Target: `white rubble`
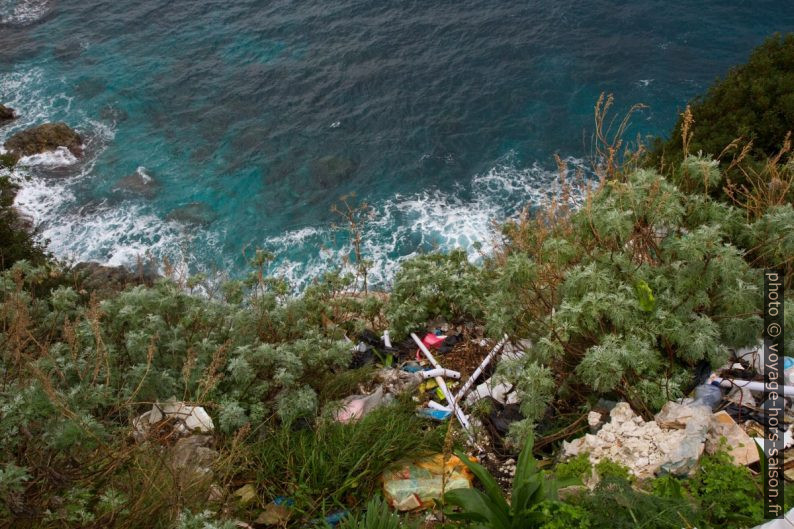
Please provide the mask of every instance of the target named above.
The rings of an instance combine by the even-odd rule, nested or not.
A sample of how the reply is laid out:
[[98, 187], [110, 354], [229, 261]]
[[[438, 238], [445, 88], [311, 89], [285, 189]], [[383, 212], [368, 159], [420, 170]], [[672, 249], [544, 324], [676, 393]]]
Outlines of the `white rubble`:
[[602, 414], [596, 411], [592, 411], [588, 413], [587, 419], [589, 427], [592, 429], [596, 428], [602, 424], [603, 420]]
[[150, 411], [146, 412], [133, 420], [136, 440], [141, 441], [145, 438], [150, 427], [165, 419], [174, 420], [173, 429], [181, 435], [186, 435], [192, 432], [209, 433], [215, 429], [212, 419], [203, 407], [187, 405], [173, 397], [167, 401], [155, 403]]
[[[588, 434], [571, 442], [563, 442], [563, 458], [573, 457], [581, 453], [588, 453], [591, 463], [596, 464], [603, 459], [609, 459], [628, 467], [631, 473], [642, 479], [653, 476], [663, 465], [677, 462], [682, 457], [695, 455], [681, 450], [689, 446], [700, 447], [697, 456], [702, 453], [706, 432], [702, 425], [704, 420], [690, 421], [693, 426], [682, 429], [661, 428], [655, 421], [646, 422], [632, 410], [628, 403], [620, 402], [610, 411], [610, 422], [606, 423], [596, 434]], [[687, 464], [685, 468], [675, 469], [680, 472], [689, 471]], [[710, 415], [710, 410], [703, 408], [705, 414]]]

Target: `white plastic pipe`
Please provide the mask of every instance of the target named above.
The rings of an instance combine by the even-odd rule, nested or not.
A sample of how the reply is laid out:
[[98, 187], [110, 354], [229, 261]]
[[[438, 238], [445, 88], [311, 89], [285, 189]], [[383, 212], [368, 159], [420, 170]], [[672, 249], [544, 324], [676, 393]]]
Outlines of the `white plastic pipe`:
[[[717, 376], [715, 379], [722, 387], [730, 388], [735, 386], [740, 388], [745, 387], [751, 391], [764, 392], [766, 391], [765, 384], [762, 382], [741, 380], [737, 379], [725, 379]], [[778, 387], [782, 389], [784, 396], [794, 396], [794, 386], [786, 385], [779, 385]]]
[[[470, 428], [470, 424], [468, 418], [459, 406], [458, 406], [445, 381], [440, 375], [434, 378], [450, 406], [450, 410], [454, 413], [460, 423], [473, 442], [474, 438]], [[444, 369], [436, 360], [427, 348], [417, 336], [415, 333], [411, 333], [412, 338], [425, 356], [436, 369]]]
[[455, 403], [459, 402], [463, 398], [464, 398], [477, 379], [508, 340], [507, 334], [505, 334], [502, 340], [496, 344], [463, 386], [455, 397]]
[[459, 379], [461, 378], [461, 374], [457, 371], [452, 370], [443, 368], [437, 368], [425, 371], [420, 371], [421, 376], [425, 379], [432, 378], [439, 376], [448, 378]]
[[435, 401], [432, 400], [428, 402], [428, 407], [436, 410], [445, 411], [450, 411], [450, 408], [439, 403]]

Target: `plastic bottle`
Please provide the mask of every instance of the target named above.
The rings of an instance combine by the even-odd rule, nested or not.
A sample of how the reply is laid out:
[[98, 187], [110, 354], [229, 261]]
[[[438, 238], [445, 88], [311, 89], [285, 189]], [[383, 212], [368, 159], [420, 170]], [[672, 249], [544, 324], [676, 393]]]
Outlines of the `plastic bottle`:
[[695, 399], [692, 405], [703, 405], [707, 406], [712, 410], [716, 408], [723, 399], [722, 391], [718, 385], [710, 384], [701, 384], [695, 388]]

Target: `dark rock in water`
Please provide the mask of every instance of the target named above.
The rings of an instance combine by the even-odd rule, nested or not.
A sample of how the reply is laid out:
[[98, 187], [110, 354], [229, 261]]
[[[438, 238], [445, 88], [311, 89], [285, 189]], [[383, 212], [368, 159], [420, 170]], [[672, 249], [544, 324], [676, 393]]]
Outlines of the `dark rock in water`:
[[0, 103], [0, 126], [17, 118], [14, 109], [5, 106]]
[[0, 169], [5, 167], [8, 168], [13, 168], [16, 164], [20, 158], [16, 154], [7, 152], [8, 153], [0, 154]]
[[80, 57], [86, 49], [76, 39], [63, 42], [60, 42], [53, 47], [53, 54], [56, 59], [62, 62], [67, 62], [72, 61]]
[[107, 84], [104, 80], [96, 78], [87, 78], [89, 79], [84, 79], [76, 83], [74, 87], [75, 92], [81, 96], [82, 98], [89, 99], [93, 98], [102, 93], [106, 90]]
[[117, 184], [116, 189], [127, 193], [144, 196], [146, 198], [153, 198], [158, 192], [160, 185], [143, 167], [139, 167], [135, 172], [121, 179]]
[[207, 204], [199, 202], [194, 202], [182, 206], [171, 211], [167, 216], [167, 220], [179, 222], [184, 224], [200, 226], [206, 226], [212, 223], [217, 217], [217, 215]]
[[103, 107], [100, 111], [100, 116], [102, 120], [108, 121], [119, 122], [126, 121], [129, 117], [126, 111], [120, 108], [110, 104]]
[[324, 188], [335, 188], [346, 181], [354, 174], [357, 169], [357, 165], [353, 160], [339, 156], [329, 155], [312, 161], [311, 172], [314, 180]]
[[71, 271], [76, 277], [81, 288], [87, 291], [96, 293], [101, 297], [121, 291], [132, 285], [152, 285], [159, 277], [152, 264], [142, 264], [137, 266], [137, 270], [132, 270], [119, 266], [108, 266], [95, 262], [81, 262], [72, 267]]
[[80, 135], [63, 123], [47, 123], [15, 134], [8, 139], [4, 145], [7, 150], [21, 157], [33, 155], [55, 150], [59, 147], [65, 147], [75, 156], [81, 156], [83, 149], [83, 141]]

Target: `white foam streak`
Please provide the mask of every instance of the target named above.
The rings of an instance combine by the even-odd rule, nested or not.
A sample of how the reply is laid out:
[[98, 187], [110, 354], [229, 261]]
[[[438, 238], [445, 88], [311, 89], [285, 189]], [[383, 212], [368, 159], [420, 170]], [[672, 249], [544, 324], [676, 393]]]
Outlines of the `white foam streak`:
[[18, 164], [23, 167], [29, 167], [38, 166], [51, 168], [71, 166], [79, 161], [66, 147], [58, 147], [56, 150], [34, 155], [23, 157], [19, 160]]
[[6, 24], [23, 26], [28, 25], [46, 16], [52, 9], [52, 0], [0, 0], [0, 24]]

